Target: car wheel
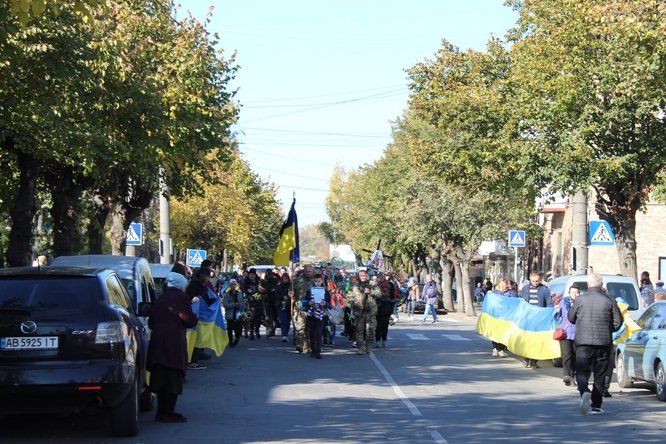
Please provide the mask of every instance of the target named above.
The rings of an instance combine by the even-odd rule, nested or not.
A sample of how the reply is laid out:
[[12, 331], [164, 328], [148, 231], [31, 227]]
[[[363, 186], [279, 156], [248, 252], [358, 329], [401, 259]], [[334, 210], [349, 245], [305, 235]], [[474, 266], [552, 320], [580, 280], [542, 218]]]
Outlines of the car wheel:
[[553, 360], [552, 358], [552, 363], [553, 367], [555, 367], [559, 368], [563, 367], [562, 358], [554, 358]]
[[657, 398], [661, 401], [666, 401], [666, 371], [663, 362], [660, 362], [657, 367], [655, 374], [656, 394]]
[[617, 382], [620, 388], [629, 388], [633, 386], [633, 381], [629, 378], [627, 370], [621, 354], [618, 354], [616, 360], [617, 378]]
[[111, 408], [111, 431], [114, 436], [134, 436], [138, 434], [139, 397], [138, 390], [138, 379], [136, 376], [131, 389], [125, 398], [117, 405]]

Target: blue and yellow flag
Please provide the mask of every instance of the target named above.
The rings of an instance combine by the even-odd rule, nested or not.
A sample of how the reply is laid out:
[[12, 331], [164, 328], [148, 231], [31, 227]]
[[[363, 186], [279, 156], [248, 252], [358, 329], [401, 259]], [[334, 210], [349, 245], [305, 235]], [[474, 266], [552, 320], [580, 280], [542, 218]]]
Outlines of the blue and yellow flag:
[[300, 262], [299, 236], [298, 229], [297, 216], [295, 208], [295, 199], [294, 199], [287, 217], [281, 228], [279, 236], [280, 236], [279, 242], [274, 255], [274, 265], [279, 266], [286, 266], [292, 263], [296, 263]]
[[187, 337], [188, 357], [191, 357], [194, 347], [211, 349], [218, 357], [222, 355], [228, 343], [228, 337], [226, 323], [221, 310], [221, 300], [209, 289], [209, 297], [214, 298], [215, 302], [209, 306], [204, 301], [200, 300], [192, 304], [192, 308], [199, 321], [197, 326], [187, 331]]
[[540, 360], [557, 358], [561, 356], [561, 350], [558, 342], [552, 338], [557, 323], [554, 317], [554, 307], [538, 307], [530, 304], [521, 298], [507, 297], [491, 292], [485, 296], [482, 307], [482, 312], [477, 323], [477, 332], [490, 340], [506, 345], [511, 352], [523, 357]]

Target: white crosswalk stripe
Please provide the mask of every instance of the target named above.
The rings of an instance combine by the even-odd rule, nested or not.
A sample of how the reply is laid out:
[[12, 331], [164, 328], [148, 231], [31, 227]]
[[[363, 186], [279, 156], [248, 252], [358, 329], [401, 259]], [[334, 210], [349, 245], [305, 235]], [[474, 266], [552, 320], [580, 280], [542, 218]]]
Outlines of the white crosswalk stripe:
[[426, 340], [424, 341], [431, 340], [423, 334], [407, 334], [408, 337], [413, 340]]
[[[441, 337], [445, 338], [451, 341], [471, 341], [472, 339], [456, 334], [441, 334]], [[428, 341], [434, 339], [429, 337], [424, 334], [407, 333], [406, 336], [410, 339], [420, 341]]]
[[464, 337], [460, 335], [454, 334], [442, 334], [441, 336], [446, 338], [452, 341], [471, 341], [471, 339]]

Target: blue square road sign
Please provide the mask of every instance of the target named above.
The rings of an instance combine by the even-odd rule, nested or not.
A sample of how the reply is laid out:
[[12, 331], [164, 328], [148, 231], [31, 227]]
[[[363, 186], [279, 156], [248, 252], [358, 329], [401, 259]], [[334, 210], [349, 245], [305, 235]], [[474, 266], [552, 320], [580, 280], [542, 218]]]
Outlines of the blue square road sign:
[[193, 267], [200, 267], [202, 262], [206, 259], [207, 255], [207, 250], [191, 249], [187, 249], [187, 258], [186, 265]]
[[526, 236], [525, 231], [521, 230], [509, 230], [509, 247], [513, 248], [520, 247], [526, 247]]

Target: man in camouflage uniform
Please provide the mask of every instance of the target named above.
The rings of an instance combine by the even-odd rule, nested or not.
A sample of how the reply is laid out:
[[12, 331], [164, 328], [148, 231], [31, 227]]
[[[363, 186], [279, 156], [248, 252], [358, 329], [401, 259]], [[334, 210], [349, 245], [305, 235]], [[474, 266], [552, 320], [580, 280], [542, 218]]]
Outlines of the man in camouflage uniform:
[[292, 302], [293, 312], [292, 310], [295, 330], [295, 342], [296, 348], [299, 353], [310, 353], [310, 348], [307, 329], [306, 312], [300, 308], [302, 299], [307, 295], [313, 284], [314, 280], [314, 269], [312, 265], [305, 265], [302, 273], [293, 280], [293, 298]]
[[353, 300], [352, 308], [356, 324], [355, 329], [357, 348], [357, 354], [366, 354], [370, 352], [372, 340], [374, 340], [377, 323], [376, 317], [378, 308], [377, 305], [377, 300], [381, 298], [381, 291], [375, 282], [370, 282], [368, 276], [367, 271], [363, 270], [358, 272], [359, 282], [352, 288]]

